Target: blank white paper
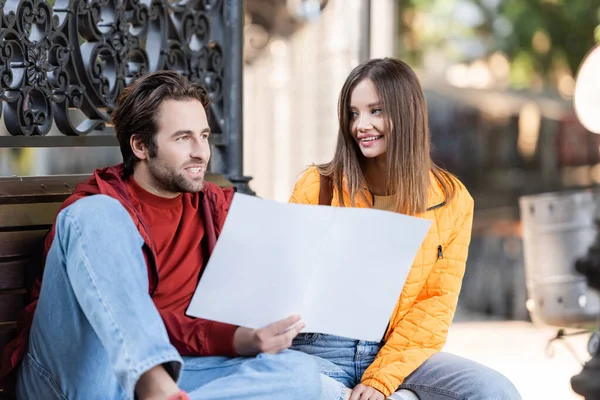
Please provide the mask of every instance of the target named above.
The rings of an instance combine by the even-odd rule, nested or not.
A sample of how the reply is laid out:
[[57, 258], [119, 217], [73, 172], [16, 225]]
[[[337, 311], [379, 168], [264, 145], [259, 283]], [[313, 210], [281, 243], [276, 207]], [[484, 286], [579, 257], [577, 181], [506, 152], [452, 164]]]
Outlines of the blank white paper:
[[220, 236], [188, 308], [187, 315], [257, 329], [294, 314], [300, 314], [306, 326], [304, 332], [326, 333], [360, 340], [379, 341], [383, 336], [416, 254], [431, 224], [430, 220], [377, 210], [282, 203], [236, 193]]

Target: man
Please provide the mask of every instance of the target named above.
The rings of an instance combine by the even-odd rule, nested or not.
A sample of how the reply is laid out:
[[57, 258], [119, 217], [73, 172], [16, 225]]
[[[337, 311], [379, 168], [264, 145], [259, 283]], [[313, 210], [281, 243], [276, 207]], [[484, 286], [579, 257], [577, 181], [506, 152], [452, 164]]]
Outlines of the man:
[[162, 71], [142, 77], [124, 91], [111, 117], [125, 162], [117, 166], [98, 170], [65, 201], [46, 240], [44, 274], [32, 293], [34, 301], [26, 310], [30, 323], [5, 350], [1, 375], [5, 376], [16, 368], [18, 399], [189, 399], [319, 399], [320, 379], [317, 365], [306, 355], [286, 350], [302, 327], [296, 315], [258, 330], [188, 317], [185, 312], [224, 223], [233, 194], [203, 180], [210, 156], [209, 138], [210, 130], [206, 114], [207, 92], [174, 72]]

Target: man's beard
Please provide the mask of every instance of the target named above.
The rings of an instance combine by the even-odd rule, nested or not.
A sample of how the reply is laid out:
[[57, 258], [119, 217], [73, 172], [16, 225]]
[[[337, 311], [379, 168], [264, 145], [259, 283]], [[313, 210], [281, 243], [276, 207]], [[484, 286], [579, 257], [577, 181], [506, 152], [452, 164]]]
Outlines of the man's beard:
[[[155, 157], [153, 157], [148, 159], [148, 170], [155, 184], [164, 190], [174, 193], [194, 193], [199, 192], [202, 190], [204, 183], [204, 177], [194, 180], [185, 177], [183, 170], [180, 172], [166, 165]], [[203, 162], [198, 162], [195, 164], [206, 164]]]

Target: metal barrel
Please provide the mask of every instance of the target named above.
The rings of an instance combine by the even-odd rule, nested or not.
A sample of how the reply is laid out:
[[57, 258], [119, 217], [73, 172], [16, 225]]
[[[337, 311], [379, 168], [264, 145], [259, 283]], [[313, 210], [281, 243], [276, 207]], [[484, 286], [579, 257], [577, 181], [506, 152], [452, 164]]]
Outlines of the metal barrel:
[[591, 190], [574, 191], [538, 194], [521, 197], [519, 201], [523, 231], [523, 247], [525, 262], [525, 273], [528, 298], [527, 307], [533, 321], [549, 325], [566, 327], [581, 326], [597, 321], [600, 311], [600, 297], [597, 291], [588, 287], [585, 277], [575, 270], [575, 261], [585, 255], [596, 236], [595, 220], [598, 206], [598, 193]]

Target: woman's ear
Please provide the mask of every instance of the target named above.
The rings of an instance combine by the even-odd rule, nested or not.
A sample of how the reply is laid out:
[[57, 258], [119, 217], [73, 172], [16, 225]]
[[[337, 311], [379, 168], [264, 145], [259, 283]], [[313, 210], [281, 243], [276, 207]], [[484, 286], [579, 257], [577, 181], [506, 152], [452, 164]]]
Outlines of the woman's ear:
[[130, 137], [130, 146], [135, 157], [140, 160], [143, 160], [148, 158], [148, 152], [146, 147], [136, 134], [135, 136], [135, 134]]

